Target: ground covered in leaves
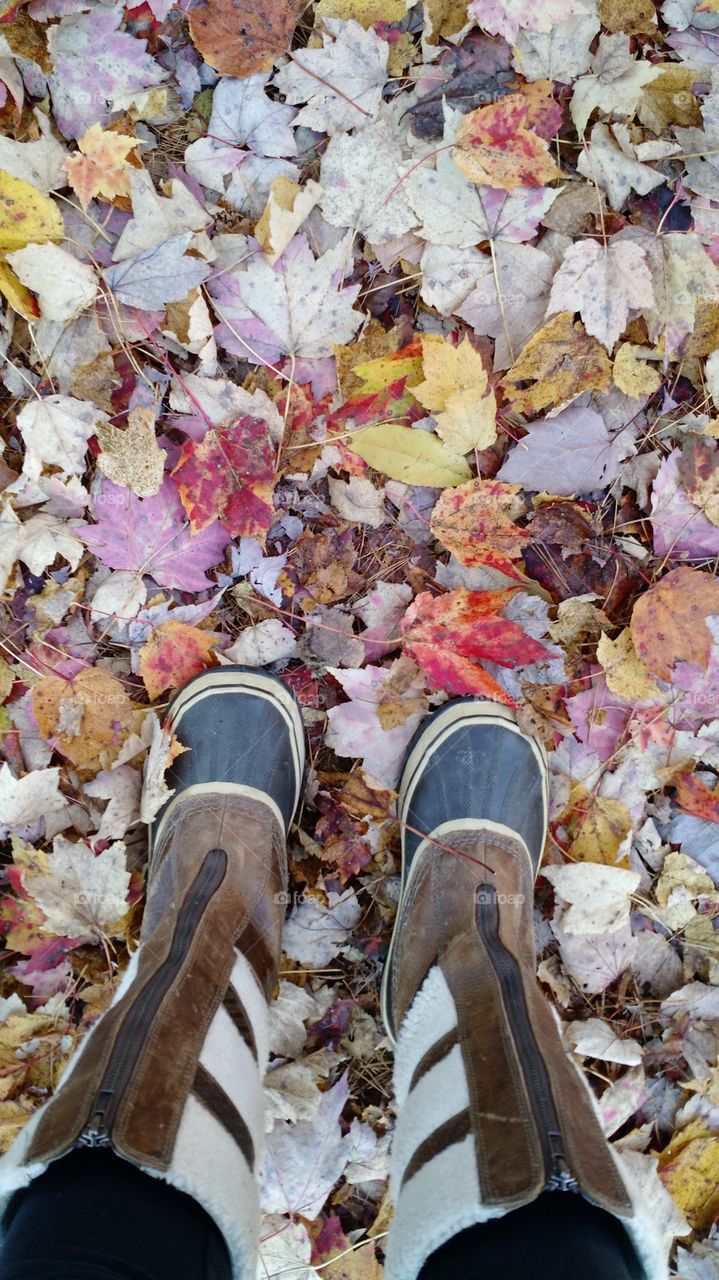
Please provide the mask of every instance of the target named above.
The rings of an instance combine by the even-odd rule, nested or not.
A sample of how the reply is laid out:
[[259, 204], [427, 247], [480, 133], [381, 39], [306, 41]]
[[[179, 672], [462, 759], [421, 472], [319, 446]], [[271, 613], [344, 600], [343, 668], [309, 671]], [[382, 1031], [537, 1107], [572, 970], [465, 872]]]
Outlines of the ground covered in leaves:
[[651, 1195], [672, 1194], [678, 1274], [691, 1280], [719, 1278], [719, 962], [716, 921], [719, 910], [719, 351], [719, 3], [711, 0], [455, 0], [319, 0], [303, 11], [285, 0], [193, 3], [152, 0], [132, 9], [91, 0], [34, 0], [2, 9], [0, 28], [0, 371], [9, 406], [1, 436], [0, 833], [7, 841], [1, 867], [0, 1149], [54, 1087], [76, 1044], [106, 1007], [139, 934], [147, 824], [164, 800], [163, 770], [175, 746], [160, 729], [170, 692], [203, 667], [238, 661], [281, 673], [303, 705], [312, 760], [308, 790], [290, 845], [292, 888], [272, 1034], [262, 1273], [377, 1279], [387, 1221], [387, 1150], [393, 1123], [391, 1057], [378, 1013], [378, 982], [396, 901], [398, 833], [392, 802], [404, 745], [429, 709], [458, 692], [510, 703], [551, 752], [552, 827], [537, 891], [538, 974], [596, 1091], [606, 1133], [634, 1158]]

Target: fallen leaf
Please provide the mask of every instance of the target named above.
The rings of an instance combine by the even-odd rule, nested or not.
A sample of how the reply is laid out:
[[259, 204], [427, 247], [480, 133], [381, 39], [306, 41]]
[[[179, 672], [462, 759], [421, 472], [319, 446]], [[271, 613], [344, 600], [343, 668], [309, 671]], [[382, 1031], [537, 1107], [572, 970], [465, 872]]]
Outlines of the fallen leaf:
[[104, 130], [95, 122], [78, 140], [79, 153], [70, 154], [64, 163], [70, 185], [80, 200], [82, 207], [86, 210], [93, 199], [100, 196], [112, 201], [119, 197], [130, 197], [129, 176], [132, 166], [128, 161], [129, 156], [140, 144], [140, 139], [134, 136]]
[[650, 513], [655, 553], [670, 560], [701, 560], [719, 555], [719, 531], [699, 507], [692, 502], [680, 482], [679, 469], [681, 454], [678, 448], [664, 458], [657, 471], [652, 484]]
[[600, 863], [612, 866], [629, 866], [626, 852], [620, 857], [620, 852], [628, 834], [632, 831], [632, 819], [625, 805], [617, 800], [602, 796], [592, 796], [581, 805], [582, 816], [569, 850], [570, 858], [579, 863]]
[[388, 516], [386, 511], [383, 492], [375, 487], [367, 477], [352, 476], [347, 483], [331, 477], [327, 478], [331, 502], [342, 518], [353, 524], [367, 525], [371, 528], [378, 528], [387, 523]]
[[228, 541], [228, 535], [217, 520], [194, 537], [188, 527], [181, 501], [169, 477], [165, 477], [158, 495], [140, 500], [127, 489], [104, 479], [94, 501], [99, 518], [96, 524], [78, 524], [77, 529], [86, 545], [97, 554], [102, 562], [112, 569], [130, 569], [151, 575], [159, 585], [190, 591], [202, 591], [211, 585], [204, 571], [221, 560]]
[[289, 178], [280, 176], [273, 181], [265, 210], [255, 227], [255, 236], [273, 263], [283, 253], [298, 230], [318, 201], [322, 188], [311, 179], [301, 188]]
[[458, 127], [455, 160], [461, 170], [474, 182], [487, 184], [494, 188], [510, 191], [519, 186], [543, 187], [562, 175], [552, 156], [547, 139], [557, 130], [562, 118], [561, 107], [553, 102], [550, 81], [537, 81], [524, 92], [507, 95], [466, 115]]
[[318, 131], [331, 133], [362, 127], [377, 115], [386, 78], [389, 45], [371, 28], [365, 30], [357, 21], [325, 18], [323, 22], [323, 48], [304, 48], [293, 51], [288, 62], [276, 73], [275, 82], [287, 101], [293, 105], [307, 103], [296, 116], [296, 123]]
[[649, 699], [656, 699], [660, 692], [657, 685], [644, 664], [635, 651], [631, 630], [627, 627], [614, 641], [604, 631], [599, 638], [596, 652], [598, 661], [604, 670], [608, 689], [614, 694], [631, 702], [637, 702]]
[[589, 935], [601, 932], [612, 933], [619, 931], [628, 923], [631, 897], [639, 886], [640, 878], [637, 872], [619, 867], [611, 867], [590, 861], [560, 866], [544, 866], [540, 874], [549, 881], [565, 904], [560, 921], [562, 931], [567, 934]]
[[[495, 339], [494, 370], [506, 369], [514, 362], [516, 355], [541, 326], [545, 317], [555, 265], [549, 255], [530, 245], [500, 240], [496, 246], [494, 256], [489, 259], [481, 257], [473, 288], [469, 287], [450, 309], [469, 323], [477, 334], [488, 335]], [[467, 252], [461, 255], [461, 273], [466, 280], [470, 264]], [[423, 257], [423, 269], [428, 276], [430, 268], [426, 251]], [[423, 296], [432, 301], [423, 286]]]
[[576, 81], [569, 111], [581, 138], [592, 111], [597, 108], [609, 114], [630, 116], [636, 109], [642, 88], [658, 75], [661, 68], [655, 66], [647, 60], [635, 59], [630, 52], [630, 41], [623, 33], [600, 35], [598, 48], [592, 59], [592, 74]]
[[575, 242], [567, 248], [552, 285], [547, 314], [570, 310], [579, 311], [587, 334], [599, 339], [610, 352], [627, 322], [630, 308], [651, 308], [654, 302], [652, 279], [643, 251], [639, 245], [611, 239], [605, 246], [589, 239]]
[[457, 347], [430, 334], [422, 340], [422, 354], [424, 381], [412, 388], [412, 395], [435, 416], [438, 434], [452, 451], [458, 454], [465, 454], [473, 450], [487, 448], [496, 438], [496, 400], [488, 384], [488, 378], [482, 358], [466, 337]]
[[64, 235], [63, 221], [57, 204], [29, 183], [0, 169], [0, 253], [4, 254], [22, 249], [30, 243], [39, 244], [49, 241], [60, 241]]
[[298, 963], [314, 969], [326, 967], [348, 940], [351, 929], [355, 927], [361, 916], [361, 908], [353, 889], [347, 889], [341, 895], [333, 891], [328, 891], [326, 907], [314, 897], [305, 896], [304, 900], [294, 907], [284, 926], [282, 944], [284, 953]]
[[242, 26], [238, 26], [232, 0], [210, 0], [192, 10], [189, 26], [191, 39], [206, 62], [221, 74], [242, 77], [258, 72], [270, 70], [275, 62], [289, 47], [299, 13], [296, 5], [289, 0], [254, 0], [242, 10]]
[[217, 428], [210, 428], [200, 441], [188, 440], [172, 475], [189, 518], [192, 534], [201, 532], [220, 518], [231, 537], [248, 536], [258, 538], [262, 544], [274, 520], [273, 501], [275, 478], [275, 454], [265, 421], [248, 415]]
[[538, 330], [525, 346], [502, 381], [505, 394], [516, 411], [534, 415], [545, 408], [565, 405], [586, 390], [606, 390], [610, 383], [611, 365], [601, 344], [586, 333], [581, 322], [575, 320], [569, 311], [560, 313]]
[[700, 777], [693, 773], [679, 774], [674, 780], [677, 804], [685, 811], [697, 817], [710, 822], [719, 823], [719, 784], [710, 788]]
[[47, 320], [63, 323], [73, 319], [94, 302], [98, 291], [98, 283], [94, 270], [88, 265], [81, 262], [67, 251], [52, 243], [33, 243], [6, 256], [21, 282], [37, 295], [42, 317]]
[[483, 658], [511, 668], [540, 660], [549, 656], [545, 647], [525, 633], [520, 627], [502, 616], [501, 611], [511, 598], [512, 591], [470, 591], [459, 589], [436, 597], [425, 591], [417, 596], [401, 623], [405, 650], [422, 666], [432, 687], [446, 690], [454, 694], [472, 694], [513, 705], [513, 701], [476, 660]]
[[31, 479], [38, 479], [46, 466], [57, 467], [65, 475], [81, 475], [85, 468], [85, 457], [89, 439], [108, 416], [88, 401], [81, 401], [73, 397], [57, 394], [30, 400], [24, 404], [17, 417], [17, 422], [25, 447], [23, 474]]
[[661, 1154], [659, 1165], [661, 1179], [677, 1206], [686, 1216], [692, 1229], [701, 1230], [709, 1227], [713, 1221], [719, 1208], [719, 1138], [699, 1120], [694, 1120], [685, 1128], [679, 1131]]
[[470, 478], [471, 473], [464, 457], [451, 451], [434, 434], [393, 423], [388, 423], [353, 433], [350, 448], [376, 470], [391, 478], [409, 484], [429, 485], [442, 488], [459, 484]]
[[151, 639], [140, 649], [139, 670], [150, 700], [155, 701], [165, 690], [178, 688], [214, 663], [212, 651], [218, 638], [210, 632], [177, 621], [169, 620], [154, 629]]
[[365, 771], [382, 784], [392, 788], [398, 780], [405, 749], [426, 710], [423, 673], [408, 659], [398, 659], [389, 667], [368, 666], [361, 670], [334, 669], [330, 672], [351, 700], [328, 709], [327, 745], [339, 756], [362, 759]]
[[686, 567], [679, 567], [672, 570], [647, 590], [635, 603], [631, 619], [631, 634], [637, 654], [652, 674], [670, 682], [676, 662], [687, 662], [706, 667], [712, 646], [712, 636], [706, 624], [707, 617], [719, 613], [719, 584], [711, 574]]
[[193, 233], [189, 231], [166, 240], [162, 244], [116, 263], [102, 272], [105, 282], [118, 301], [143, 311], [162, 310], [168, 302], [181, 301], [209, 275], [209, 264], [197, 258], [188, 256], [185, 251], [190, 245]]
[[498, 473], [500, 480], [518, 484], [530, 491], [546, 491], [561, 495], [583, 494], [598, 490], [613, 482], [621, 472], [621, 461], [636, 450], [630, 433], [618, 432], [611, 436], [601, 415], [588, 406], [583, 408], [571, 406], [553, 417], [528, 424], [526, 435], [509, 451]]
[[302, 1121], [292, 1126], [277, 1120], [266, 1140], [264, 1158], [260, 1177], [262, 1206], [266, 1212], [297, 1213], [310, 1222], [318, 1216], [331, 1190], [340, 1177], [348, 1159], [349, 1151], [340, 1127], [339, 1118], [349, 1096], [346, 1072], [323, 1096], [313, 1121]]
[[640, 195], [646, 195], [663, 182], [663, 174], [638, 159], [627, 127], [617, 123], [612, 129], [600, 122], [593, 126], [589, 144], [580, 154], [577, 163], [578, 171], [597, 187], [599, 193], [605, 192], [612, 209], [622, 210], [633, 190]]
[[719, 526], [719, 457], [716, 440], [689, 435], [677, 463], [679, 479], [690, 501], [699, 508], [713, 525]]
[[626, 341], [620, 345], [615, 354], [612, 375], [614, 383], [623, 393], [631, 398], [641, 398], [652, 395], [659, 389], [662, 380], [659, 371], [645, 359], [641, 359], [642, 348]]
[[234, 644], [223, 652], [221, 657], [232, 662], [253, 667], [264, 666], [293, 657], [297, 648], [297, 641], [294, 633], [277, 618], [270, 618], [244, 629]]
[[623, 1036], [610, 1025], [598, 1018], [590, 1018], [585, 1021], [571, 1024], [565, 1029], [564, 1040], [578, 1055], [594, 1058], [602, 1061], [619, 1063], [625, 1065], [639, 1065], [642, 1061], [642, 1046], [629, 1036]]
[[310, 361], [331, 357], [333, 344], [351, 341], [363, 318], [351, 308], [359, 291], [359, 285], [342, 286], [340, 282], [346, 260], [347, 248], [343, 241], [315, 260], [305, 236], [297, 235], [274, 265], [261, 255], [253, 255], [243, 266], [220, 274], [207, 286], [222, 322], [216, 332], [216, 339], [221, 346], [254, 364], [274, 363], [282, 354]]
[[493, 480], [475, 479], [457, 487], [445, 489], [434, 508], [431, 518], [431, 532], [464, 565], [471, 567], [487, 565], [519, 581], [523, 576], [517, 569], [516, 561], [521, 559], [522, 549], [530, 540], [528, 533], [513, 521], [526, 511], [524, 501], [517, 496], [520, 486]]
[[52, 853], [39, 855], [40, 864], [23, 872], [21, 876], [23, 887], [45, 914], [44, 930], [59, 936], [66, 936], [84, 942], [96, 942], [100, 936], [121, 937], [124, 932], [124, 918], [128, 910], [127, 895], [131, 877], [126, 867], [125, 845], [119, 841], [97, 855], [83, 844], [56, 837]]
[[56, 767], [43, 769], [36, 769], [20, 778], [15, 777], [5, 761], [0, 768], [0, 830], [6, 834], [44, 820], [49, 827], [64, 814], [67, 808], [67, 801], [59, 789], [60, 770]]
[[105, 769], [114, 761], [127, 735], [135, 724], [139, 707], [131, 700], [122, 682], [101, 668], [85, 667], [69, 680], [54, 674], [44, 676], [32, 690], [32, 709], [41, 733], [53, 742], [55, 749], [72, 761], [77, 768], [96, 770], [98, 760]]
[[547, 32], [568, 17], [584, 11], [586, 7], [582, 0], [541, 0], [535, 4], [525, 0], [472, 0], [468, 10], [484, 30], [493, 35], [501, 35], [510, 42], [514, 42], [520, 30]]
[[162, 482], [166, 451], [159, 448], [155, 435], [155, 412], [149, 408], [137, 408], [129, 411], [127, 428], [122, 429], [106, 424], [98, 424], [95, 432], [101, 449], [98, 459], [98, 467], [114, 484], [127, 486], [138, 497], [151, 497], [159, 492]]

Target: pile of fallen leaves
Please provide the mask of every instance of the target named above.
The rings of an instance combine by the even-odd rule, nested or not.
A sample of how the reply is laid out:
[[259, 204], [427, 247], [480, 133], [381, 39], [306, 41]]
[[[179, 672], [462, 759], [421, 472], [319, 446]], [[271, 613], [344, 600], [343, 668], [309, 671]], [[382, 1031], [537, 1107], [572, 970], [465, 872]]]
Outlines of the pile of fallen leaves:
[[391, 1055], [378, 1013], [378, 982], [397, 897], [398, 834], [392, 803], [403, 749], [428, 709], [465, 692], [508, 703], [549, 748], [552, 778], [551, 833], [537, 890], [538, 976], [562, 1018], [568, 1047], [592, 1078], [606, 1132], [674, 1202], [680, 1276], [719, 1278], [719, 960], [719, 463], [719, 4], [711, 0], [450, 0], [319, 0], [303, 12], [288, 0], [188, 2], [149, 0], [134, 8], [85, 0], [33, 0], [4, 10], [0, 27], [0, 372], [8, 400], [1, 440], [0, 809], [3, 965], [0, 992], [0, 1149], [53, 1089], [77, 1042], [107, 1006], [139, 934], [147, 824], [167, 797], [163, 770], [176, 747], [160, 726], [170, 692], [203, 668], [237, 661], [280, 673], [302, 703], [310, 745], [310, 782], [290, 847], [292, 885], [267, 1084], [269, 1143], [263, 1178], [265, 1272], [376, 1278], [387, 1221], [387, 1150], [393, 1122]]

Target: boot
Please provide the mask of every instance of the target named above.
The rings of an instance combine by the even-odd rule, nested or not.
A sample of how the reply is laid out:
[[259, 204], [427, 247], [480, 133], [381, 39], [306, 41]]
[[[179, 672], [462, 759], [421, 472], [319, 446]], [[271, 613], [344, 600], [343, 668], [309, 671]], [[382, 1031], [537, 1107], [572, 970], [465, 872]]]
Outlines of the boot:
[[466, 699], [445, 703], [423, 723], [411, 743], [401, 782], [398, 808], [403, 840], [402, 887], [394, 933], [384, 975], [382, 998], [384, 1022], [396, 1044], [395, 1086], [398, 1114], [390, 1181], [396, 1211], [388, 1236], [386, 1280], [414, 1280], [430, 1255], [459, 1231], [531, 1202], [547, 1189], [579, 1194], [622, 1220], [650, 1277], [666, 1274], [665, 1257], [655, 1231], [603, 1134], [589, 1088], [564, 1049], [556, 1019], [537, 986], [533, 920], [533, 889], [547, 830], [547, 766], [543, 748], [520, 731], [511, 710], [494, 704]]
[[176, 758], [167, 780], [175, 792], [155, 821], [151, 834], [147, 897], [140, 941], [112, 1003], [76, 1054], [53, 1099], [36, 1113], [0, 1164], [0, 1192], [5, 1198], [75, 1146], [104, 1147], [194, 1197], [216, 1222], [226, 1241], [235, 1276], [253, 1276], [260, 1218], [256, 1175], [263, 1131], [262, 1081], [267, 1059], [267, 1002], [276, 982], [286, 887], [286, 834], [299, 798], [304, 766], [303, 721], [293, 696], [280, 680], [251, 669], [227, 667], [198, 676], [179, 692], [168, 711], [169, 725], [187, 750]]

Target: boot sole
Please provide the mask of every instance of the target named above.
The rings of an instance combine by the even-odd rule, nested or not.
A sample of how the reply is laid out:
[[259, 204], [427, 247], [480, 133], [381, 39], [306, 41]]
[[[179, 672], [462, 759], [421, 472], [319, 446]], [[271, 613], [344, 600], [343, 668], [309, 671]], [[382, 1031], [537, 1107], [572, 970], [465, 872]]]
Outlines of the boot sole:
[[[540, 769], [544, 782], [544, 827], [546, 831], [548, 814], [548, 756], [543, 744], [523, 733], [511, 708], [499, 704], [473, 699], [456, 699], [438, 708], [421, 724], [408, 745], [400, 783], [397, 808], [401, 834], [401, 883], [396, 919], [385, 962], [380, 994], [381, 1015], [390, 1040], [397, 1043], [390, 1008], [390, 980], [393, 954], [396, 942], [401, 904], [411, 884], [413, 874], [420, 861], [421, 846], [417, 849], [407, 870], [405, 854], [407, 818], [415, 790], [435, 754], [447, 741], [456, 730], [476, 725], [489, 726], [493, 724], [515, 733], [529, 745]], [[538, 872], [526, 843], [518, 833], [509, 826], [486, 818], [465, 818], [444, 822], [428, 832], [422, 843], [432, 836], [442, 837], [445, 832], [460, 830], [486, 831], [509, 836], [520, 841], [524, 847], [535, 879]]]
[[[177, 733], [186, 714], [208, 698], [223, 696], [263, 699], [283, 720], [287, 729], [295, 775], [293, 815], [297, 809], [303, 782], [305, 758], [304, 729], [300, 707], [292, 691], [277, 677], [250, 667], [235, 665], [214, 669], [196, 676], [180, 689], [170, 701], [164, 724], [173, 733]], [[237, 781], [227, 781], [221, 778], [210, 778], [179, 788], [152, 824], [150, 835], [150, 856], [177, 802], [190, 796], [221, 794], [245, 795], [260, 800], [273, 810], [282, 828], [287, 826], [277, 804], [269, 793]]]

